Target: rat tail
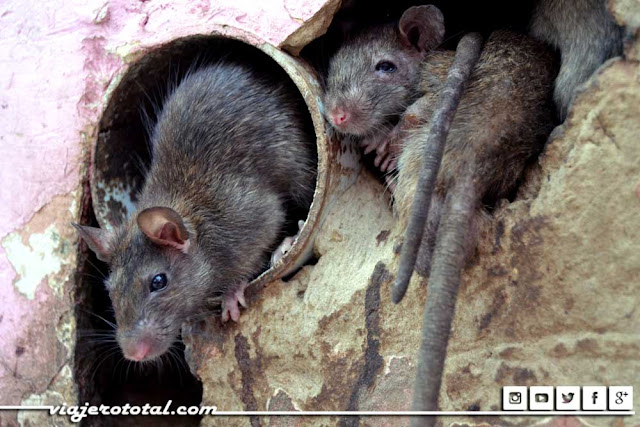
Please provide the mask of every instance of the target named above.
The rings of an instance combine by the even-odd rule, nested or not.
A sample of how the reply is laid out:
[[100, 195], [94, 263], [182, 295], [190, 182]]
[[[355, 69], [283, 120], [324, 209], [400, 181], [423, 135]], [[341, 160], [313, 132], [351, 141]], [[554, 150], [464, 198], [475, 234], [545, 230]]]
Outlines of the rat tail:
[[399, 303], [405, 294], [416, 263], [419, 248], [423, 239], [423, 234], [430, 210], [430, 206], [442, 160], [446, 140], [450, 126], [463, 93], [467, 81], [480, 55], [482, 44], [482, 37], [477, 33], [470, 33], [462, 38], [459, 43], [453, 64], [449, 72], [441, 98], [432, 118], [424, 155], [419, 173], [417, 188], [414, 198], [404, 243], [402, 248], [399, 271], [394, 285], [392, 289], [392, 298], [394, 303]]
[[[467, 241], [472, 227], [471, 223], [479, 201], [480, 190], [474, 173], [476, 169], [473, 164], [468, 164], [448, 189], [438, 226], [438, 233], [429, 281], [428, 296], [423, 318], [422, 341], [419, 353], [412, 407], [414, 411], [436, 410], [450, 331], [461, 273], [468, 255]], [[393, 302], [398, 303], [403, 298], [414, 269], [420, 248], [429, 244], [429, 239], [424, 236], [445, 145], [449, 129], [468, 79], [480, 55], [483, 40], [479, 34], [473, 33], [463, 37], [458, 46], [453, 65], [449, 71], [443, 92], [433, 116], [420, 171], [405, 240], [403, 245], [398, 275], [392, 291]], [[434, 426], [436, 417], [414, 418], [410, 421], [412, 426]]]
[[[442, 375], [461, 274], [467, 260], [469, 251], [469, 237], [472, 232], [479, 196], [479, 189], [476, 183], [477, 177], [465, 173], [448, 192], [445, 200], [429, 277], [428, 295], [423, 317], [421, 344], [418, 355], [417, 373], [414, 386], [412, 410], [430, 411], [437, 410]], [[430, 423], [436, 422], [434, 416], [420, 421]]]

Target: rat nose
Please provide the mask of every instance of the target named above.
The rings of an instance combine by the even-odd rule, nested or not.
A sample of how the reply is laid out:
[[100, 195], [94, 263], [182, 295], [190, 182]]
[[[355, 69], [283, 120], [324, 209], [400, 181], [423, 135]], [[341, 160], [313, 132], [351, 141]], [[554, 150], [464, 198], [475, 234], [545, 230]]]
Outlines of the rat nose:
[[152, 345], [151, 341], [147, 338], [142, 338], [135, 341], [125, 348], [123, 348], [125, 357], [131, 360], [138, 361], [142, 361], [150, 354], [152, 349]]
[[346, 111], [339, 109], [332, 111], [331, 117], [334, 124], [335, 125], [339, 126], [345, 124], [349, 119], [349, 115]]

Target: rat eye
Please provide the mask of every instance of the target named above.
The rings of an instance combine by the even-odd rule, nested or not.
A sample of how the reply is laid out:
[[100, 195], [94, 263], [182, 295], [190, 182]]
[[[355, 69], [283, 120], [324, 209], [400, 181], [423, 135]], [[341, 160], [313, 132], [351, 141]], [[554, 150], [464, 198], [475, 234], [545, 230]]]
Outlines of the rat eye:
[[376, 65], [375, 69], [376, 71], [380, 71], [386, 73], [393, 73], [397, 68], [395, 64], [391, 62], [387, 61], [381, 61]]
[[159, 274], [155, 276], [154, 276], [150, 284], [150, 291], [152, 292], [161, 290], [165, 288], [167, 284], [167, 278], [165, 274]]

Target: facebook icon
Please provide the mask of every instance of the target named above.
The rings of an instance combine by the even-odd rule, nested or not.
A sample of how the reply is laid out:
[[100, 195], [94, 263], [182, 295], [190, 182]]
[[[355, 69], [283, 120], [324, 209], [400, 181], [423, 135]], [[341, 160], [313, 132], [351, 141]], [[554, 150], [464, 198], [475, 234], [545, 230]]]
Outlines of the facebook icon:
[[582, 409], [587, 411], [592, 410], [607, 410], [607, 390], [606, 386], [584, 386], [582, 394]]

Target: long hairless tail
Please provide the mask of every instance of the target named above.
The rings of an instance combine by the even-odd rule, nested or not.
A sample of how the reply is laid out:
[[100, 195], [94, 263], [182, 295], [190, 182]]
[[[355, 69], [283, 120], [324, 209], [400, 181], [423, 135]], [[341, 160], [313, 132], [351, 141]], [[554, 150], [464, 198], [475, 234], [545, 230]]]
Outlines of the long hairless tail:
[[392, 299], [394, 303], [399, 303], [405, 294], [414, 269], [418, 253], [423, 237], [424, 227], [429, 213], [430, 205], [443, 155], [446, 138], [453, 118], [471, 72], [480, 55], [482, 43], [482, 37], [477, 33], [468, 33], [459, 42], [452, 67], [449, 71], [443, 92], [431, 121], [431, 127], [426, 146], [426, 151], [420, 171], [410, 217], [401, 253], [399, 270], [392, 291]]
[[[461, 274], [464, 266], [467, 252], [465, 245], [478, 199], [478, 193], [474, 177], [471, 172], [474, 168], [470, 165], [467, 169], [469, 173], [459, 178], [453, 188], [449, 189], [446, 197], [430, 274], [427, 301], [423, 316], [422, 340], [418, 355], [418, 362], [413, 394], [412, 411], [437, 411], [443, 369]], [[436, 416], [414, 417], [411, 421], [411, 427], [435, 425]]]

